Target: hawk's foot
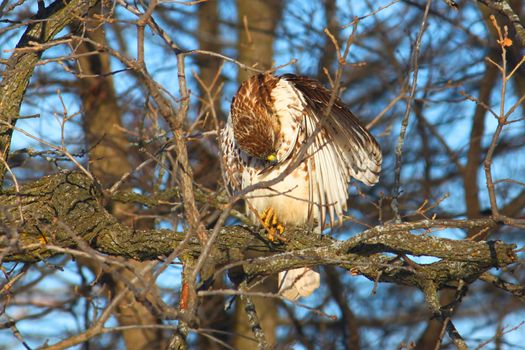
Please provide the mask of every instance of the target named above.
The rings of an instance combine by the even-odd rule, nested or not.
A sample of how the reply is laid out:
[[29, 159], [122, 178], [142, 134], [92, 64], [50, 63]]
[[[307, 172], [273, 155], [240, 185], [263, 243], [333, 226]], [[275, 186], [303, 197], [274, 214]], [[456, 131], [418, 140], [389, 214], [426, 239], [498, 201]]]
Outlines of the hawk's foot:
[[270, 241], [274, 243], [279, 243], [286, 242], [285, 236], [283, 236], [285, 229], [283, 225], [278, 222], [277, 215], [272, 207], [267, 207], [263, 212], [260, 217], [261, 222], [267, 233], [267, 236]]

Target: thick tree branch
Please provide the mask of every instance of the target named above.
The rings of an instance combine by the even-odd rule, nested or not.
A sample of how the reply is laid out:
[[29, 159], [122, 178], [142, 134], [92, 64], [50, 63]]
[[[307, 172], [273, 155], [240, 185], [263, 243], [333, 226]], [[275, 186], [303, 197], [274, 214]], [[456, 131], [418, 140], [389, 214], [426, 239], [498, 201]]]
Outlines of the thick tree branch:
[[[413, 230], [449, 227], [464, 228], [482, 228], [497, 225], [491, 218], [471, 220], [425, 220], [417, 222], [373, 227], [346, 241], [341, 241], [325, 236], [314, 235], [302, 228], [290, 229], [288, 243], [274, 247], [254, 227], [238, 226], [222, 228], [216, 243], [216, 250], [210, 258], [215, 265], [226, 266], [220, 271], [242, 265], [244, 272], [251, 278], [264, 276], [300, 266], [335, 265], [365, 276], [369, 279], [406, 285], [422, 288], [422, 283], [430, 281], [439, 288], [454, 288], [458, 280], [472, 282], [491, 267], [504, 267], [517, 261], [513, 246], [497, 241], [483, 241], [453, 240], [408, 233]], [[184, 240], [185, 233], [166, 230], [134, 230], [121, 224], [104, 209], [102, 195], [84, 173], [62, 173], [46, 177], [21, 187], [20, 191], [9, 190], [0, 197], [0, 217], [2, 237], [0, 244], [0, 255], [7, 261], [36, 261], [65, 252], [83, 254], [82, 242], [88, 243], [90, 247], [103, 254], [145, 260], [169, 255]], [[199, 256], [202, 248], [197, 239], [193, 239], [181, 251], [180, 256]], [[415, 264], [405, 255], [437, 257], [440, 261], [429, 264]], [[262, 256], [257, 258], [245, 259], [254, 253]], [[400, 256], [396, 258], [383, 253], [393, 253]]]
[[[0, 159], [7, 160], [13, 128], [19, 115], [20, 107], [32, 74], [43, 52], [41, 44], [48, 43], [64, 28], [86, 14], [90, 8], [96, 4], [98, 0], [58, 0], [38, 13], [21, 38], [14, 52], [7, 62], [6, 68], [2, 73], [2, 81], [0, 85], [0, 121], [5, 123], [0, 125]], [[0, 185], [2, 184], [6, 168], [4, 162], [0, 162]]]

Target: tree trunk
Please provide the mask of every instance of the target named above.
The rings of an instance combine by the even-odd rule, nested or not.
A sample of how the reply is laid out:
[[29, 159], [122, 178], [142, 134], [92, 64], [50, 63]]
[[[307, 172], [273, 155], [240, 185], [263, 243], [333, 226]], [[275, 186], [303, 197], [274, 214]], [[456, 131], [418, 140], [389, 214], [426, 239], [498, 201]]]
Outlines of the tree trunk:
[[[89, 156], [89, 170], [104, 188], [108, 188], [120, 179], [123, 175], [132, 170], [131, 159], [128, 159], [130, 144], [123, 130], [122, 112], [118, 104], [111, 73], [110, 58], [108, 54], [101, 53], [96, 55], [81, 55], [78, 59], [78, 66], [81, 74], [86, 76], [79, 80], [79, 93], [83, 106], [83, 124]], [[116, 316], [120, 326], [138, 326], [159, 324], [160, 320], [156, 318], [144, 304], [136, 300], [132, 292], [128, 290], [125, 296], [116, 308]], [[162, 331], [154, 328], [149, 329], [137, 327], [122, 331], [127, 350], [164, 349]], [[136, 273], [141, 274], [146, 263], [130, 260], [127, 262], [136, 270], [124, 269], [118, 274], [105, 274], [102, 280], [110, 287], [112, 297], [129, 288], [121, 281], [126, 280], [131, 281]], [[123, 223], [136, 228], [151, 228], [152, 222], [145, 220], [135, 223], [129, 214], [135, 211], [134, 205], [115, 202], [110, 204], [108, 210]], [[91, 23], [92, 27], [85, 34], [91, 40], [107, 46], [103, 23]], [[86, 41], [80, 41], [77, 46], [76, 54], [82, 54], [96, 50]], [[156, 295], [156, 289], [151, 273], [147, 273], [142, 276], [144, 280], [151, 280], [151, 293]], [[88, 259], [80, 259], [79, 262], [95, 269]]]

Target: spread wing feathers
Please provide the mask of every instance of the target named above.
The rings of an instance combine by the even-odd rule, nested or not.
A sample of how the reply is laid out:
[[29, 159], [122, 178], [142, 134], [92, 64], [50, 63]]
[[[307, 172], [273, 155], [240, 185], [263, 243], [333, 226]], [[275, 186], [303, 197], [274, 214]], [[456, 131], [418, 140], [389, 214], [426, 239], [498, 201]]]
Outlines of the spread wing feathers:
[[[343, 213], [346, 208], [347, 188], [350, 178], [343, 165], [333, 142], [328, 142], [321, 133], [318, 133], [309, 148], [308, 157], [310, 177], [314, 180], [310, 183], [310, 191], [313, 195], [313, 202], [316, 207], [314, 210], [314, 217], [318, 219], [318, 224], [323, 228], [326, 221], [327, 210], [331, 226], [333, 226], [336, 215], [341, 219]], [[306, 141], [313, 134], [316, 128], [315, 120], [307, 115], [304, 120]]]
[[320, 125], [323, 130], [319, 133], [327, 145], [327, 149], [336, 151], [341, 156], [337, 157], [332, 151], [332, 158], [339, 159], [342, 163], [332, 163], [331, 168], [337, 165], [343, 165], [350, 176], [368, 185], [372, 185], [378, 182], [382, 159], [380, 147], [373, 137], [360, 122], [346, 107], [338, 97], [335, 101], [329, 115], [325, 119], [324, 114], [331, 96], [331, 92], [315, 80], [305, 77], [301, 77], [290, 74], [286, 74], [281, 77], [293, 84], [295, 88], [301, 92], [309, 110], [308, 116], [314, 120], [313, 124]]

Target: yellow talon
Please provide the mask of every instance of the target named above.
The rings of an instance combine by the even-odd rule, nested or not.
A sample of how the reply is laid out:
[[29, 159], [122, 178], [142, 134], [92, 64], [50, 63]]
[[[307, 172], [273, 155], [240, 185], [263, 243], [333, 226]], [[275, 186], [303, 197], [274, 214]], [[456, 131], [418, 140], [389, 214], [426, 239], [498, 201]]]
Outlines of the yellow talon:
[[260, 216], [260, 220], [268, 235], [268, 239], [272, 242], [276, 243], [280, 242], [284, 242], [287, 240], [282, 236], [285, 230], [284, 225], [280, 224], [278, 221], [277, 215], [272, 207], [267, 207]]

